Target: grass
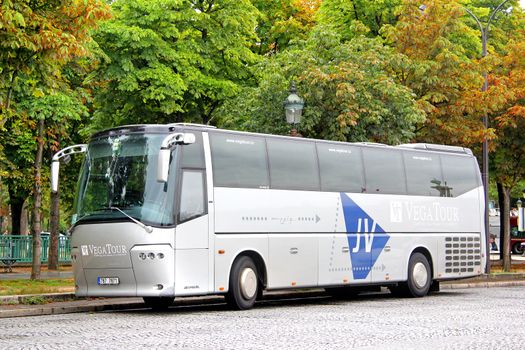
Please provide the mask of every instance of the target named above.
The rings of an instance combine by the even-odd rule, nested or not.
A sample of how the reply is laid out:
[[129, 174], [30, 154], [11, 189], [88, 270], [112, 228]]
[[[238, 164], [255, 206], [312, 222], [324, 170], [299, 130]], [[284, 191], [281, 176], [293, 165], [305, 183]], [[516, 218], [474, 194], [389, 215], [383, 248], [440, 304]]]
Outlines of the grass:
[[16, 280], [6, 280], [0, 281], [0, 296], [11, 295], [41, 294], [51, 293], [74, 292], [74, 281], [72, 277], [67, 279], [59, 279], [37, 280], [20, 279]]

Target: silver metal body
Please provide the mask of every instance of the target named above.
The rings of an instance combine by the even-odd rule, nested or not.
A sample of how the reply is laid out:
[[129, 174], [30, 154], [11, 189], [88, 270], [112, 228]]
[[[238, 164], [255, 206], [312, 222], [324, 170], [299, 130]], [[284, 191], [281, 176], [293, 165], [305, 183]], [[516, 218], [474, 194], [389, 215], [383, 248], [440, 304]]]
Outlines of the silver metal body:
[[[219, 187], [214, 185], [210, 133], [222, 131], [189, 126], [191, 131], [202, 131], [205, 171], [205, 214], [170, 227], [153, 227], [150, 233], [129, 219], [116, 222], [78, 222], [72, 230], [72, 252], [77, 296], [115, 296], [169, 297], [227, 293], [229, 288], [230, 273], [235, 259], [245, 254], [260, 262], [258, 274], [266, 289], [377, 284], [384, 285], [407, 280], [410, 255], [415, 251], [426, 251], [430, 259], [432, 280], [465, 278], [481, 274], [485, 265], [485, 235], [483, 221], [483, 189], [481, 185], [455, 198], [381, 194], [349, 193], [252, 188]], [[240, 274], [241, 292], [247, 299], [256, 292], [256, 271], [247, 268]], [[428, 273], [420, 263], [411, 272], [415, 284], [424, 283]], [[417, 146], [420, 154], [431, 154]], [[384, 148], [385, 146], [360, 145], [366, 147]], [[250, 134], [232, 132], [240, 137]], [[473, 157], [465, 151], [464, 157]], [[405, 145], [398, 149], [411, 149]]]

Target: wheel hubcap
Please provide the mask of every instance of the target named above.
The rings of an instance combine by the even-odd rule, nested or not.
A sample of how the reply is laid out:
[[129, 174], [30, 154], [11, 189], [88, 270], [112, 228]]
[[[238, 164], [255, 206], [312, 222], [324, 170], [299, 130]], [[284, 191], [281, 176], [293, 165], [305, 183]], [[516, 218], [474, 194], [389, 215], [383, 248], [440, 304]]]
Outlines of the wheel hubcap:
[[412, 276], [415, 283], [418, 288], [424, 288], [428, 280], [428, 272], [424, 264], [420, 262], [419, 262], [414, 265], [413, 272]]
[[245, 268], [242, 272], [240, 278], [240, 287], [242, 295], [246, 299], [250, 299], [254, 297], [256, 293], [257, 289], [257, 280], [256, 275], [253, 269], [249, 268]]

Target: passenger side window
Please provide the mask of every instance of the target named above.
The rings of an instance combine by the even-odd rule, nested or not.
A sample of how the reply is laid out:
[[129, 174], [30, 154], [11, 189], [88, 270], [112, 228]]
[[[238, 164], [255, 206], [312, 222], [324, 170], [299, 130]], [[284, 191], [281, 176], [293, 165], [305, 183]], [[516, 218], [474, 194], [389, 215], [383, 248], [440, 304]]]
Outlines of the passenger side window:
[[214, 182], [215, 186], [232, 187], [257, 188], [268, 188], [269, 184], [266, 154], [265, 138], [242, 135], [226, 134], [210, 134]]
[[196, 218], [205, 214], [204, 178], [204, 172], [199, 170], [183, 170], [182, 174], [181, 191], [179, 215], [179, 222], [181, 223]]
[[319, 182], [318, 169], [314, 142], [307, 142], [273, 139], [267, 139], [271, 184], [271, 188], [279, 189], [300, 190], [319, 190]]
[[439, 155], [430, 153], [418, 152], [404, 152], [404, 158], [406, 173], [408, 194], [413, 195], [444, 197], [447, 196], [447, 190], [443, 183]]
[[321, 186], [321, 191], [348, 192], [361, 193], [364, 189], [363, 171], [361, 149], [358, 147], [351, 147], [342, 145], [318, 143], [317, 148], [319, 159]]
[[469, 191], [479, 186], [479, 179], [476, 170], [476, 163], [472, 157], [448, 155], [440, 155], [443, 169], [444, 184], [447, 188], [447, 197], [456, 197]]
[[186, 168], [205, 168], [204, 153], [203, 149], [202, 132], [188, 131], [189, 133], [193, 133], [196, 139], [194, 143], [182, 146], [182, 158], [181, 167]]
[[363, 148], [363, 156], [365, 169], [366, 189], [366, 193], [395, 194], [406, 194], [406, 183], [401, 152], [383, 148]]

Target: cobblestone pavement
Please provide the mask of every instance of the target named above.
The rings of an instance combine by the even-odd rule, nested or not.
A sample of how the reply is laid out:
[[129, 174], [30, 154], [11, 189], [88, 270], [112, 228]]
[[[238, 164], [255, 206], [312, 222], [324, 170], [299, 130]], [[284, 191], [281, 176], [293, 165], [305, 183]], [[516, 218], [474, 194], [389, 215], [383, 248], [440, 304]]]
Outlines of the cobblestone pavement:
[[143, 309], [97, 313], [60, 315], [3, 319], [0, 324], [0, 349], [180, 349], [350, 349], [502, 349], [519, 348], [523, 341], [525, 287], [449, 290], [420, 299], [402, 299], [383, 294], [362, 296], [352, 300], [339, 300], [321, 296], [309, 299], [272, 301], [260, 303], [252, 310], [241, 312], [228, 310], [224, 304], [180, 306], [161, 313]]

